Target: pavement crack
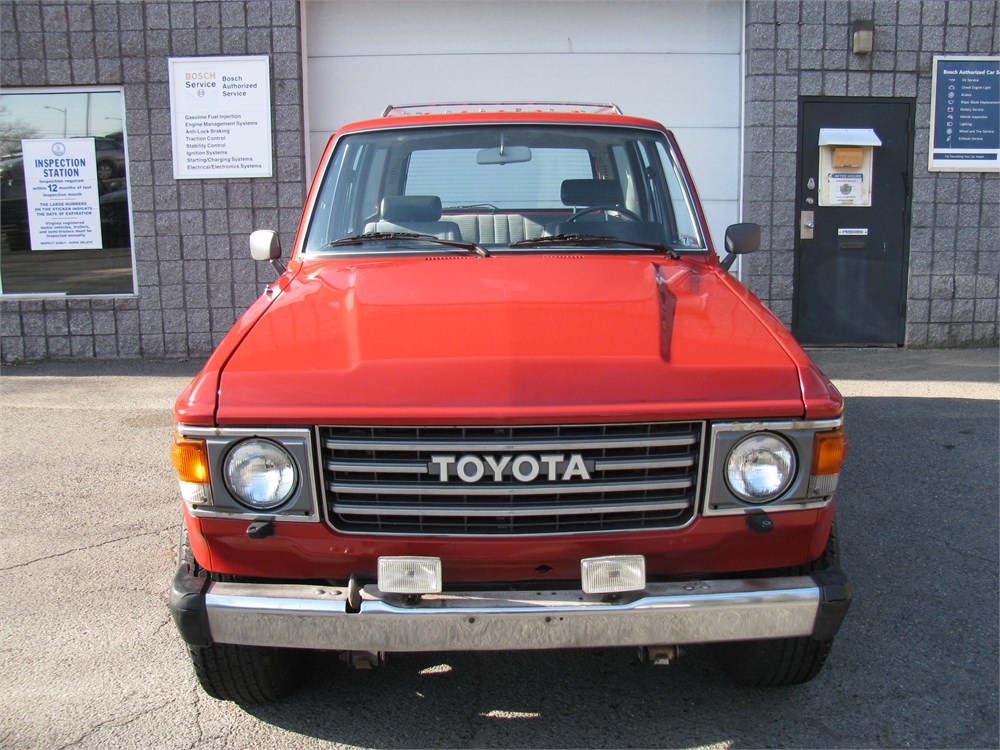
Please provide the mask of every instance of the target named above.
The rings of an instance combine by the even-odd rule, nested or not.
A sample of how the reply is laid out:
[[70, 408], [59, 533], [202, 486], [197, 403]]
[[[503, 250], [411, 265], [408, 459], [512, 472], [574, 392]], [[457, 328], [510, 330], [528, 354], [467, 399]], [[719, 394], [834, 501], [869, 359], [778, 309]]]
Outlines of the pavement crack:
[[135, 712], [125, 717], [115, 717], [96, 724], [91, 727], [79, 737], [75, 740], [66, 744], [60, 746], [55, 750], [63, 750], [80, 744], [107, 726], [124, 727], [145, 716], [160, 710], [168, 706], [176, 700], [171, 698], [155, 706]]
[[98, 549], [105, 546], [144, 537], [159, 535], [171, 530], [172, 526], [171, 528], [142, 532], [120, 537], [89, 545], [74, 548], [36, 558], [9, 566], [0, 568], [0, 572], [6, 572], [15, 570], [29, 566], [37, 563], [62, 557], [79, 552], [94, 549]]
[[152, 635], [154, 637], [158, 635], [161, 631], [167, 627], [172, 624], [172, 617], [168, 615], [165, 617], [164, 621], [159, 624], [153, 632]]
[[940, 538], [932, 537], [933, 540], [946, 549], [959, 556], [984, 563], [986, 565], [980, 570], [980, 574], [985, 573], [995, 578], [998, 577], [997, 564], [997, 558], [978, 554], [973, 550], [969, 548], [956, 546], [950, 542]]
[[205, 739], [205, 731], [201, 707], [202, 697], [200, 686], [195, 682], [192, 686], [192, 704], [195, 715], [195, 725], [198, 732], [198, 736], [192, 743], [189, 750], [194, 750], [202, 745]]

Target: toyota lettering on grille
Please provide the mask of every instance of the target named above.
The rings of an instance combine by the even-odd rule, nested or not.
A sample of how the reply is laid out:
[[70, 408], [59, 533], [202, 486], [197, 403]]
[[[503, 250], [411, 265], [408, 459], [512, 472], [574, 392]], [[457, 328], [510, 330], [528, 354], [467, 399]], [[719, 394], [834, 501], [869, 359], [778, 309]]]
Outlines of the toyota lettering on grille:
[[467, 483], [475, 483], [485, 479], [500, 482], [510, 478], [525, 483], [541, 479], [552, 482], [560, 481], [565, 482], [575, 479], [590, 480], [594, 462], [586, 462], [580, 454], [542, 454], [537, 456], [523, 454], [519, 455], [432, 455], [428, 468], [429, 473], [436, 474], [441, 482], [448, 482], [456, 478]]

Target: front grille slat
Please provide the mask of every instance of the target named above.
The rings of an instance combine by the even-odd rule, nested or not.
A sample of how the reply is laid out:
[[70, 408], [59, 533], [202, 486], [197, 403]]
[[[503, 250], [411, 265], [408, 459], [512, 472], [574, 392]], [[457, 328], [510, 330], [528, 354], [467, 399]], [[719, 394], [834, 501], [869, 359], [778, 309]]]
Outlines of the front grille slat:
[[414, 496], [424, 494], [432, 494], [442, 496], [467, 496], [471, 497], [490, 496], [504, 497], [513, 496], [561, 495], [569, 494], [630, 492], [636, 490], [662, 490], [685, 489], [691, 486], [691, 480], [684, 479], [671, 481], [604, 483], [548, 484], [543, 488], [535, 484], [518, 485], [487, 483], [481, 486], [467, 484], [457, 481], [452, 485], [446, 485], [429, 490], [427, 484], [387, 483], [331, 483], [330, 488], [331, 492], [340, 493], [371, 495], [395, 495]]
[[614, 460], [596, 461], [595, 466], [596, 471], [625, 471], [641, 469], [660, 469], [693, 467], [695, 462], [694, 457], [685, 458], [622, 460]]
[[[588, 506], [554, 506], [507, 508], [502, 515], [513, 517], [544, 516], [567, 516], [593, 514], [608, 512], [605, 506], [586, 505]], [[421, 516], [440, 517], [452, 517], [456, 515], [456, 507], [438, 507], [430, 506], [408, 507], [381, 506], [376, 510], [380, 516], [405, 517]], [[621, 513], [645, 511], [682, 510], [688, 506], [687, 501], [638, 503], [616, 506], [615, 511]], [[337, 504], [332, 508], [337, 514], [345, 516], [363, 516], [373, 513], [372, 507]], [[497, 509], [461, 508], [461, 515], [473, 517], [492, 517], [497, 515]]]
[[428, 474], [426, 465], [399, 462], [395, 463], [383, 462], [337, 461], [330, 461], [325, 464], [327, 469], [333, 472], [366, 473], [417, 474]]
[[631, 440], [625, 438], [600, 441], [596, 440], [568, 440], [560, 442], [526, 442], [520, 443], [495, 441], [485, 442], [445, 442], [401, 443], [378, 441], [346, 441], [328, 440], [323, 443], [326, 450], [387, 451], [399, 451], [485, 453], [557, 451], [567, 451], [583, 449], [626, 447], [667, 447], [691, 445], [697, 442], [697, 436], [692, 434], [667, 439], [651, 438]]
[[[693, 516], [697, 502], [704, 436], [704, 422], [672, 423], [474, 426], [325, 426], [317, 429], [328, 521], [337, 531], [375, 534], [530, 535], [669, 528], [685, 525]], [[470, 457], [463, 476], [457, 474], [463, 457]], [[521, 459], [520, 473], [514, 476], [514, 464]], [[530, 472], [533, 461], [539, 470]]]

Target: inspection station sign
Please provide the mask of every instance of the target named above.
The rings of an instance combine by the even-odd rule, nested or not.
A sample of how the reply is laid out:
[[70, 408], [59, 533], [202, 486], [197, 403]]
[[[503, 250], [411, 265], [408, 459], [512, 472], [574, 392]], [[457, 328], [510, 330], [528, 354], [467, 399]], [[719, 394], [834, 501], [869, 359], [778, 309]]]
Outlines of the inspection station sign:
[[98, 181], [94, 137], [55, 139], [25, 139], [21, 141], [31, 250], [101, 249], [102, 241]]
[[174, 179], [246, 178], [272, 176], [272, 136], [269, 56], [169, 58], [169, 75]]
[[929, 171], [961, 171], [994, 172], [1000, 171], [1000, 57], [957, 57], [935, 56], [933, 63], [931, 142], [929, 161]]

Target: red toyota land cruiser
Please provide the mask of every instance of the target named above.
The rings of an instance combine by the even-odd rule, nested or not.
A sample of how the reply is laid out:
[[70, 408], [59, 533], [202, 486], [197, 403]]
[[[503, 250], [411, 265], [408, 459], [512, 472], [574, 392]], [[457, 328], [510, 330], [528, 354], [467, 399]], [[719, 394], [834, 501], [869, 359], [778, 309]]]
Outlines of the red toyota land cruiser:
[[[752, 685], [787, 685], [809, 680], [820, 670], [852, 596], [837, 560], [833, 497], [846, 448], [840, 395], [770, 312], [718, 260], [676, 139], [658, 123], [624, 116], [612, 105], [403, 106], [337, 131], [324, 152], [286, 268], [275, 232], [253, 232], [252, 257], [273, 263], [281, 275], [240, 319], [176, 403], [173, 460], [180, 480], [185, 526], [169, 605], [203, 687], [212, 696], [246, 702], [270, 700], [293, 688], [304, 650], [336, 650], [357, 666], [378, 663], [386, 652], [634, 646], [648, 659], [666, 662], [687, 644], [718, 644], [734, 677]], [[758, 248], [760, 227], [739, 223], [726, 230], [727, 261]]]

